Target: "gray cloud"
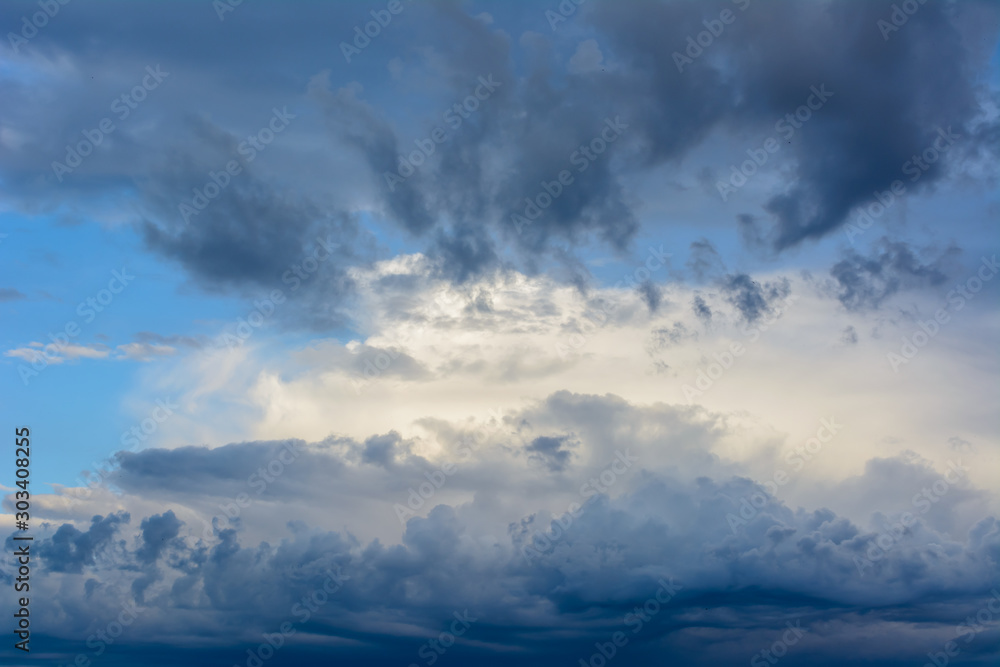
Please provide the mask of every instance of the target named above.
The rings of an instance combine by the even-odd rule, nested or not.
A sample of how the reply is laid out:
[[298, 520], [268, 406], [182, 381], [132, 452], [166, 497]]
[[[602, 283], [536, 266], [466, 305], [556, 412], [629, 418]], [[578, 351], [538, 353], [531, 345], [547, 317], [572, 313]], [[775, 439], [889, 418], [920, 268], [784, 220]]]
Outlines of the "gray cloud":
[[961, 252], [954, 246], [944, 251], [931, 261], [926, 263], [905, 243], [883, 239], [868, 258], [852, 250], [847, 251], [842, 259], [833, 266], [830, 272], [837, 284], [837, 297], [846, 309], [853, 311], [876, 309], [887, 299], [902, 290], [924, 287], [933, 287], [943, 284], [948, 278], [949, 263]]
[[791, 291], [789, 281], [785, 278], [775, 282], [759, 283], [746, 274], [730, 274], [723, 279], [721, 289], [726, 298], [737, 310], [748, 323], [753, 323], [761, 317], [773, 313], [773, 303], [787, 298]]

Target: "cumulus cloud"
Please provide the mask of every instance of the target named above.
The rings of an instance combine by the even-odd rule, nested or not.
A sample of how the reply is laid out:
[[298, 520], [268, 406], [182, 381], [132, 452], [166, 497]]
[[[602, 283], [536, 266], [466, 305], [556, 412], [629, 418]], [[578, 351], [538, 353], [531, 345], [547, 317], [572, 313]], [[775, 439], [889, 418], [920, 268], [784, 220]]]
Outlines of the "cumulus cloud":
[[[173, 508], [141, 519], [135, 541], [129, 539], [129, 511], [94, 517], [85, 532], [68, 523], [44, 530], [37, 548], [44, 567], [61, 577], [42, 580], [42, 591], [58, 586], [65, 592], [38, 607], [40, 621], [76, 611], [84, 595], [83, 579], [113, 582], [142, 610], [136, 628], [146, 641], [175, 642], [196, 637], [206, 622], [225, 635], [250, 638], [285, 621], [300, 622], [295, 605], [334, 576], [342, 585], [309, 615], [318, 642], [355, 637], [356, 658], [392, 655], [404, 660], [456, 610], [490, 622], [464, 651], [488, 651], [490, 633], [507, 633], [529, 664], [541, 664], [552, 651], [579, 653], [618, 627], [667, 580], [680, 591], [643, 633], [643, 642], [686, 655], [688, 637], [718, 625], [719, 613], [729, 617], [725, 627], [781, 630], [791, 608], [812, 633], [839, 623], [843, 635], [860, 622], [853, 614], [859, 604], [874, 610], [896, 652], [908, 631], [892, 611], [932, 594], [949, 605], [910, 607], [909, 622], [932, 627], [953, 625], [956, 609], [973, 609], [987, 597], [998, 566], [1000, 524], [988, 513], [989, 493], [967, 487], [948, 490], [932, 511], [922, 512], [909, 505], [913, 489], [955, 479], [906, 457], [871, 461], [864, 475], [835, 484], [830, 492], [859, 498], [859, 508], [883, 507], [883, 514], [850, 518], [825, 508], [791, 506], [742, 473], [747, 469], [727, 456], [725, 441], [734, 436], [722, 416], [665, 405], [636, 406], [613, 396], [589, 396], [562, 392], [504, 417], [502, 425], [480, 436], [458, 424], [440, 431], [442, 449], [433, 460], [417, 454], [396, 435], [306, 443], [235, 443], [213, 450], [197, 447], [121, 454], [121, 468], [112, 478], [125, 508], [143, 505], [147, 496]], [[399, 524], [393, 506], [414, 502], [407, 493], [427, 481], [437, 490]], [[391, 528], [392, 538], [359, 538], [355, 531], [372, 522]], [[907, 507], [917, 518], [905, 531], [887, 530]], [[297, 452], [286, 464], [266, 470], [284, 451]], [[744, 648], [740, 642], [721, 653], [737, 657]], [[239, 522], [226, 517], [226, 508], [238, 506]], [[914, 645], [906, 655], [917, 659], [923, 650]]]

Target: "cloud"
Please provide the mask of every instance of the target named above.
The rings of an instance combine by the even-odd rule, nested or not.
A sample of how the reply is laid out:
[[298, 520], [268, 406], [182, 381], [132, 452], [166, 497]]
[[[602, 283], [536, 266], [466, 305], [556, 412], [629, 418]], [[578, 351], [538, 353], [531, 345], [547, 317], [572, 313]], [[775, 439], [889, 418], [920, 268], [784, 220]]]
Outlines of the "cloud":
[[718, 276], [725, 273], [725, 265], [714, 246], [706, 239], [702, 238], [691, 243], [691, 253], [687, 263], [688, 268], [694, 276], [699, 281]]
[[207, 340], [203, 337], [178, 335], [163, 335], [148, 331], [139, 331], [134, 337], [136, 342], [144, 344], [164, 345], [190, 348], [195, 349], [203, 348], [207, 344]]
[[787, 279], [761, 284], [753, 280], [748, 274], [732, 274], [725, 277], [722, 282], [722, 291], [728, 300], [748, 323], [753, 323], [763, 316], [772, 313], [774, 302], [786, 299], [791, 292], [790, 284]]
[[663, 295], [661, 290], [654, 282], [647, 280], [636, 287], [648, 308], [651, 313], [656, 313], [662, 302]]
[[[352, 7], [312, 7], [277, 17], [265, 8], [242, 7], [239, 15], [281, 26], [296, 37], [301, 49], [278, 58], [295, 76], [261, 83], [244, 75], [251, 62], [262, 68], [270, 62], [247, 46], [258, 39], [252, 24], [231, 23], [224, 39], [202, 23], [192, 38], [205, 40], [185, 51], [163, 41], [161, 32], [195, 21], [193, 9], [160, 7], [149, 15], [98, 8], [52, 21], [4, 79], [12, 102], [3, 124], [17, 130], [18, 140], [0, 164], [16, 205], [80, 220], [98, 213], [133, 226], [149, 250], [175, 262], [203, 289], [253, 295], [273, 287], [319, 234], [333, 234], [342, 247], [321, 271], [315, 295], [301, 302], [288, 325], [327, 331], [344, 323], [341, 306], [353, 290], [343, 270], [374, 260], [374, 236], [355, 219], [359, 212], [400, 228], [459, 283], [515, 260], [527, 271], [566, 246], [573, 252], [592, 241], [623, 254], [644, 227], [664, 226], [642, 214], [627, 183], [670, 173], [718, 139], [782, 136], [782, 153], [768, 169], [789, 169], [789, 177], [758, 192], [766, 213], [752, 218], [756, 239], [777, 253], [825, 236], [843, 225], [848, 215], [901, 178], [907, 161], [930, 146], [942, 127], [961, 135], [953, 150], [923, 171], [913, 191], [930, 191], [952, 173], [951, 161], [989, 149], [996, 122], [988, 112], [992, 101], [975, 74], [987, 63], [989, 49], [962, 45], [996, 43], [996, 9], [980, 2], [925, 7], [887, 41], [874, 26], [893, 10], [888, 1], [857, 7], [843, 0], [825, 5], [767, 4], [741, 10], [730, 3], [657, 3], [626, 7], [581, 9], [577, 21], [591, 33], [521, 31], [519, 35], [449, 4], [410, 8], [399, 20], [411, 22], [412, 31], [383, 30], [377, 46], [392, 52], [371, 72], [364, 63], [343, 73], [329, 66], [328, 37], [318, 25], [356, 25]], [[134, 86], [143, 68], [126, 64], [159, 61], [170, 74], [158, 94], [116, 125], [114, 137], [60, 184], [50, 166], [113, 99]], [[263, 126], [271, 109], [287, 104], [297, 119], [253, 163], [237, 150], [244, 137]], [[736, 21], [681, 72], [672, 55], [728, 7]], [[187, 225], [178, 209], [234, 158], [243, 170]], [[786, 140], [774, 124], [801, 106], [819, 85], [833, 95]], [[134, 36], [114, 44], [117, 65], [80, 89], [81, 74], [105, 66], [88, 45], [106, 42], [112, 28]], [[436, 127], [447, 134], [413, 172], [390, 187], [385, 181]], [[23, 79], [32, 75], [70, 105], [42, 105]], [[531, 208], [532, 200], [540, 213], [519, 231], [511, 219]], [[750, 234], [750, 213], [736, 213], [735, 225]], [[134, 216], [121, 213], [120, 203], [137, 196]], [[728, 171], [727, 158], [716, 155], [717, 171]], [[398, 78], [383, 82], [388, 62]], [[574, 179], [568, 186], [558, 181], [564, 170]], [[10, 8], [8, 20], [18, 23], [22, 15]], [[494, 81], [485, 100], [481, 81]], [[737, 57], [753, 46], [755, 58]], [[415, 113], [398, 114], [401, 103]], [[593, 159], [583, 155], [603, 145]]]
[[147, 563], [152, 563], [156, 561], [167, 547], [171, 545], [178, 536], [183, 523], [176, 516], [172, 510], [168, 511], [160, 515], [154, 515], [143, 520], [140, 527], [142, 532], [142, 545], [136, 553], [140, 562]]
[[79, 359], [106, 359], [111, 355], [111, 349], [104, 344], [84, 345], [70, 343], [65, 345], [57, 344], [46, 345], [40, 342], [30, 342], [27, 347], [17, 348], [5, 351], [4, 356], [18, 358], [28, 362], [33, 363], [43, 357], [48, 364], [58, 364]]
[[533, 440], [525, 447], [525, 451], [530, 452], [529, 459], [543, 463], [550, 472], [559, 472], [564, 470], [572, 455], [571, 451], [561, 448], [569, 440], [568, 436], [555, 437], [539, 436]]
[[701, 295], [695, 295], [692, 301], [692, 309], [696, 316], [706, 324], [707, 324], [711, 321], [713, 313]]
[[[996, 33], [996, 12], [975, 4], [922, 6], [921, 13], [886, 41], [875, 25], [893, 11], [889, 3], [871, 3], [860, 9], [852, 2], [801, 5], [783, 2], [752, 6], [741, 12], [725, 3], [658, 3], [626, 8], [599, 7], [587, 16], [610, 40], [627, 64], [634, 88], [650, 91], [643, 114], [632, 113], [636, 134], [643, 136], [648, 162], [657, 163], [682, 156], [717, 127], [757, 126], [761, 142], [776, 131], [775, 123], [807, 102], [813, 86], [824, 86], [832, 94], [821, 108], [783, 143], [794, 153], [795, 165], [789, 184], [768, 198], [765, 207], [771, 217], [765, 240], [778, 252], [827, 235], [845, 223], [850, 212], [907, 175], [902, 171], [912, 157], [931, 146], [939, 129], [950, 126], [961, 135], [960, 143], [971, 145], [981, 101], [970, 61], [983, 56], [964, 49], [960, 25], [983, 12], [992, 44]], [[704, 27], [701, 20], [717, 20], [721, 9], [728, 7], [735, 15], [733, 26], [704, 50], [706, 54], [679, 72], [671, 54]], [[923, 172], [918, 187], [928, 188], [948, 174], [947, 159], [940, 159]], [[744, 52], [752, 44], [754, 58], [726, 57]]]
[[584, 74], [595, 71], [600, 68], [603, 61], [603, 55], [597, 41], [593, 39], [589, 39], [580, 42], [575, 53], [570, 59], [568, 65], [568, 70], [573, 74]]
[[7, 302], [11, 301], [22, 300], [26, 298], [26, 295], [19, 290], [14, 288], [0, 288], [0, 302]]
[[[71, 524], [63, 524], [54, 533], [51, 538], [38, 546], [38, 551], [47, 569], [53, 572], [83, 573], [85, 567], [95, 565], [101, 550], [111, 546], [116, 533], [121, 526], [130, 522], [130, 515], [126, 512], [118, 512], [105, 517], [98, 515], [93, 517], [91, 524], [86, 531], [80, 531]], [[7, 545], [12, 552], [14, 542], [8, 538]]]
[[149, 361], [157, 357], [172, 355], [176, 353], [176, 348], [166, 345], [134, 342], [122, 345], [119, 345], [116, 349], [121, 358], [139, 361]]
[[[926, 514], [909, 505], [913, 492], [949, 478], [921, 462], [901, 458], [872, 460], [862, 475], [830, 484], [833, 495], [858, 497], [858, 508], [883, 507], [868, 521], [849, 518], [824, 507], [792, 507], [740, 473], [743, 466], [725, 455], [725, 440], [733, 435], [722, 416], [661, 404], [638, 407], [616, 397], [560, 393], [504, 417], [502, 428], [479, 439], [460, 427], [445, 437], [438, 460], [425, 459], [394, 435], [359, 442], [337, 439], [295, 445], [301, 458], [285, 466], [259, 495], [245, 477], [280, 454], [287, 442], [235, 443], [213, 450], [197, 447], [124, 453], [113, 479], [127, 512], [95, 518], [85, 533], [70, 523], [43, 529], [37, 539], [41, 566], [62, 576], [41, 579], [39, 594], [58, 587], [65, 592], [39, 612], [42, 621], [55, 614], [68, 615], [66, 624], [45, 627], [77, 627], [84, 613], [82, 579], [128, 591], [122, 600], [142, 605], [134, 636], [171, 646], [200, 634], [208, 621], [216, 631], [208, 646], [242, 651], [244, 639], [254, 642], [285, 620], [300, 621], [294, 605], [336, 573], [344, 585], [310, 613], [310, 631], [321, 643], [351, 636], [358, 642], [344, 659], [365, 660], [376, 655], [404, 660], [457, 609], [490, 621], [463, 651], [490, 651], [492, 636], [518, 648], [527, 664], [543, 664], [551, 652], [585, 655], [668, 580], [681, 591], [643, 631], [642, 644], [685, 656], [694, 638], [712, 628], [724, 628], [735, 644], [714, 648], [713, 660], [743, 658], [755, 635], [779, 632], [793, 612], [810, 632], [846, 638], [879, 619], [896, 656], [916, 660], [926, 652], [920, 644], [899, 644], [910, 623], [945, 628], [987, 598], [994, 581], [1000, 526], [987, 512], [989, 493], [967, 487], [950, 491]], [[407, 490], [433, 479], [439, 488], [392, 539], [359, 538], [354, 531], [371, 522], [399, 528], [392, 504], [407, 503]], [[150, 506], [170, 501], [175, 510], [145, 516], [133, 541], [126, 532], [133, 507]], [[908, 530], [885, 542], [883, 524], [896, 522], [906, 507], [918, 517]], [[220, 508], [245, 493], [238, 521], [226, 519]], [[845, 643], [824, 653], [820, 665], [854, 654]], [[111, 559], [96, 557], [118, 537]], [[574, 432], [573, 457], [566, 437], [559, 432]], [[920, 604], [931, 593], [942, 605]], [[306, 649], [295, 645], [285, 649], [290, 657]], [[214, 512], [212, 528], [197, 528]]]
[[930, 262], [924, 263], [905, 242], [883, 239], [871, 256], [865, 257], [852, 250], [846, 251], [844, 257], [831, 268], [830, 274], [837, 283], [837, 297], [843, 306], [851, 311], [869, 310], [876, 309], [885, 301], [900, 291], [924, 287], [936, 287], [948, 280], [948, 271], [954, 269], [954, 258], [961, 252], [954, 246], [943, 251]]

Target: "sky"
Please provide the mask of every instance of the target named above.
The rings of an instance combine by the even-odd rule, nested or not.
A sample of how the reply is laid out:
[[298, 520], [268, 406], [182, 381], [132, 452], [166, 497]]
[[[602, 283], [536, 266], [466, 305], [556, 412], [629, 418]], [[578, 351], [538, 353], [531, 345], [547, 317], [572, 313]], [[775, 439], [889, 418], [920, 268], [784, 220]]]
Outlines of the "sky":
[[[1000, 4], [973, 0], [818, 0], [422, 2], [9, 0], [0, 7], [0, 417], [9, 449], [0, 466], [4, 666], [502, 665], [994, 665], [1000, 662], [1000, 357], [1000, 196]], [[30, 588], [19, 586], [19, 552], [30, 535]]]

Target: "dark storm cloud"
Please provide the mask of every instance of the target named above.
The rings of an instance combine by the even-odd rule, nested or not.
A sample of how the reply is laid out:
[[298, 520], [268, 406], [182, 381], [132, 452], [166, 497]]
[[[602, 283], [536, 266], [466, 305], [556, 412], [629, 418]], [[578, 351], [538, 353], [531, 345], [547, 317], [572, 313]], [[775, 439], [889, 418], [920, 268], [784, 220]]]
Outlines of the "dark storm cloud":
[[[395, 173], [398, 165], [397, 157], [400, 150], [394, 130], [375, 108], [358, 98], [359, 86], [344, 87], [336, 91], [330, 91], [328, 76], [319, 76], [310, 83], [310, 93], [324, 111], [330, 130], [360, 152], [373, 173], [379, 176], [380, 181], [385, 172]], [[383, 195], [393, 215], [405, 228], [414, 233], [426, 231], [434, 224], [423, 193], [418, 186], [422, 175], [418, 173], [395, 185]]]
[[[64, 54], [71, 69], [47, 71], [56, 104], [41, 104], [26, 80], [10, 73], [1, 81], [9, 100], [2, 119], [19, 133], [20, 149], [0, 152], [0, 170], [27, 207], [72, 209], [79, 200], [139, 199], [144, 217], [138, 226], [149, 249], [178, 261], [202, 287], [239, 290], [258, 286], [302, 250], [328, 214], [338, 221], [345, 248], [358, 241], [344, 212], [370, 206], [421, 241], [449, 278], [460, 281], [496, 267], [511, 248], [527, 266], [550, 256], [560, 244], [597, 240], [623, 254], [640, 229], [634, 201], [623, 180], [655, 168], [674, 169], [713, 132], [762, 139], [775, 133], [774, 124], [806, 103], [816, 86], [834, 93], [782, 145], [781, 159], [792, 161], [792, 178], [781, 191], [769, 193], [764, 216], [740, 215], [740, 232], [778, 251], [827, 234], [896, 179], [907, 180], [906, 164], [950, 127], [960, 137], [942, 158], [927, 166], [912, 189], [934, 187], [957, 156], [995, 150], [996, 122], [971, 123], [980, 111], [980, 48], [963, 48], [957, 26], [979, 25], [984, 41], [995, 40], [995, 9], [985, 3], [923, 4], [904, 26], [884, 40], [876, 22], [892, 13], [892, 2], [857, 4], [843, 0], [829, 3], [685, 3], [603, 3], [581, 8], [572, 20], [595, 31], [587, 52], [610, 66], [565, 69], [579, 37], [568, 29], [548, 32], [543, 12], [517, 32], [458, 3], [408, 4], [348, 66], [335, 47], [384, 5], [242, 4], [220, 22], [212, 5], [159, 5], [141, 10], [125, 2], [65, 8], [14, 59], [19, 63]], [[293, 100], [302, 116], [299, 139], [272, 149], [267, 159], [288, 187], [276, 187], [264, 173], [239, 176], [188, 228], [177, 227], [177, 206], [229, 159], [236, 137], [221, 126], [254, 129], [260, 112]], [[170, 76], [65, 183], [56, 183], [49, 164], [108, 112], [108, 102], [135, 85], [145, 66], [160, 63]], [[341, 268], [362, 260], [345, 250], [299, 318], [317, 329], [338, 323], [334, 305], [351, 292]], [[725, 8], [736, 17], [697, 59], [679, 71], [673, 56]], [[437, 127], [446, 136], [409, 176], [385, 181]], [[2, 12], [11, 26], [36, 4], [11, 2]], [[295, 48], [258, 48], [278, 35], [293, 35]], [[389, 55], [401, 80], [384, 84]], [[320, 120], [330, 143], [315, 149]], [[196, 132], [184, 120], [194, 115], [207, 119]], [[171, 35], [172, 29], [185, 34], [182, 46]], [[306, 112], [318, 104], [321, 119]]]
[[[301, 622], [294, 606], [334, 576], [344, 584], [310, 615], [305, 629], [322, 636], [355, 638], [361, 645], [336, 650], [347, 664], [380, 658], [406, 662], [423, 642], [446, 628], [454, 610], [483, 621], [469, 638], [517, 646], [526, 664], [543, 664], [547, 652], [586, 656], [614, 631], [635, 629], [625, 619], [666, 584], [677, 589], [669, 603], [658, 607], [655, 622], [645, 623], [635, 656], [649, 661], [642, 647], [652, 644], [675, 655], [691, 651], [702, 655], [687, 664], [728, 664], [746, 658], [771, 642], [760, 638], [784, 629], [786, 620], [801, 617], [805, 630], [845, 639], [878, 619], [898, 654], [913, 661], [925, 653], [920, 643], [899, 649], [911, 623], [947, 629], [988, 600], [995, 564], [990, 555], [1000, 546], [1000, 528], [989, 518], [959, 542], [920, 523], [861, 577], [856, 564], [882, 533], [865, 530], [828, 510], [793, 510], [770, 498], [744, 523], [731, 530], [726, 515], [738, 516], [740, 499], [762, 491], [746, 479], [690, 483], [648, 474], [633, 491], [613, 501], [602, 495], [582, 509], [566, 529], [550, 524], [515, 524], [503, 541], [476, 543], [468, 512], [442, 504], [408, 522], [400, 545], [360, 544], [348, 536], [291, 523], [278, 545], [248, 544], [233, 530], [220, 531], [203, 558], [191, 544], [186, 569], [166, 596], [145, 596], [143, 633], [182, 644], [196, 618], [224, 618], [228, 628], [272, 632], [284, 621]], [[860, 653], [854, 643], [840, 641], [814, 655], [812, 664], [832, 664]], [[536, 529], [542, 529], [553, 545], [527, 560], [521, 554]], [[410, 644], [384, 624], [392, 618], [421, 628]], [[702, 634], [711, 628], [725, 633], [731, 643], [727, 649], [713, 649]], [[930, 590], [948, 606], [921, 606], [915, 602]], [[613, 568], [606, 566], [609, 548], [626, 557]], [[491, 642], [479, 645], [483, 661], [491, 658]], [[116, 572], [88, 569], [88, 576], [103, 578]], [[234, 654], [243, 653], [245, 643], [229, 641]], [[966, 571], [959, 564], [979, 561], [983, 565]], [[190, 588], [203, 587], [204, 597], [191, 597]], [[185, 608], [190, 619], [167, 618]], [[852, 616], [859, 607], [868, 610], [863, 620]], [[295, 656], [302, 646], [294, 642], [288, 650]], [[715, 662], [703, 655], [716, 650]]]
[[712, 311], [702, 296], [696, 295], [692, 302], [692, 311], [700, 320], [706, 324], [710, 323], [713, 315]]
[[[316, 245], [317, 239], [332, 244], [341, 244], [357, 234], [357, 222], [342, 212], [324, 210], [307, 197], [272, 186], [249, 160], [248, 154], [237, 152], [238, 138], [201, 119], [194, 122], [191, 129], [201, 142], [200, 155], [176, 154], [163, 161], [156, 172], [142, 181], [145, 197], [159, 215], [156, 222], [144, 219], [139, 228], [147, 247], [181, 263], [201, 282], [219, 287], [236, 285], [273, 286], [289, 268], [302, 261], [307, 244]], [[196, 201], [197, 194], [216, 182], [209, 175], [221, 173], [226, 177], [224, 187], [215, 187], [216, 197]], [[337, 270], [337, 257], [345, 254], [345, 247], [336, 247], [332, 258], [327, 252], [320, 267], [325, 271]], [[231, 160], [241, 171], [231, 177], [224, 168]]]
[[460, 283], [488, 271], [498, 268], [501, 262], [494, 242], [482, 228], [473, 225], [463, 224], [449, 231], [441, 230], [430, 250], [430, 256], [436, 259], [436, 274]]
[[637, 290], [648, 308], [650, 313], [654, 314], [658, 311], [663, 299], [662, 291], [658, 285], [650, 280], [647, 280], [637, 286]]
[[[229, 647], [231, 663], [287, 620], [315, 638], [350, 638], [349, 644], [326, 645], [346, 664], [404, 663], [466, 609], [476, 620], [455, 658], [486, 665], [499, 656], [494, 647], [516, 647], [524, 665], [551, 664], [554, 655], [587, 657], [616, 630], [631, 631], [627, 615], [653, 597], [664, 581], [679, 588], [629, 646], [630, 664], [654, 664], [653, 655], [685, 656], [686, 664], [731, 664], [745, 661], [798, 617], [808, 632], [831, 640], [800, 656], [824, 667], [873, 652], [915, 662], [935, 645], [911, 640], [929, 629], [952, 633], [956, 623], [983, 606], [996, 579], [1000, 524], [987, 514], [989, 494], [907, 457], [876, 459], [859, 475], [824, 491], [856, 500], [861, 514], [871, 513], [871, 527], [827, 509], [789, 507], [712, 453], [715, 444], [732, 436], [723, 418], [665, 405], [638, 408], [614, 396], [597, 397], [560, 392], [531, 408], [506, 416], [494, 449], [482, 442], [446, 476], [393, 434], [357, 442], [341, 438], [295, 447], [302, 452], [267, 489], [266, 506], [247, 512], [238, 529], [187, 530], [173, 511], [145, 517], [134, 540], [125, 540], [127, 513], [95, 518], [87, 533], [67, 524], [41, 532], [38, 545], [42, 564], [65, 578], [39, 580], [39, 624], [87, 634], [114, 618], [125, 602], [140, 605], [138, 625], [114, 647], [128, 656], [148, 642], [181, 647], [211, 628], [213, 648]], [[218, 494], [236, 492], [231, 483], [290, 443], [273, 442], [128, 453], [113, 480], [126, 506], [169, 496], [176, 507], [216, 507]], [[415, 481], [435, 479], [465, 494], [452, 503], [439, 496], [406, 522], [400, 543], [363, 542], [345, 531], [315, 528], [302, 518], [306, 506], [317, 506], [315, 517], [358, 515], [368, 503], [385, 516]], [[341, 584], [306, 616], [293, 610], [333, 577]], [[945, 493], [926, 511], [910, 503], [913, 494], [945, 483]], [[885, 533], [907, 509], [918, 517], [907, 531]], [[306, 665], [304, 644], [291, 640], [281, 654]], [[589, 478], [612, 489], [581, 498], [579, 484]], [[875, 623], [885, 641], [858, 645], [857, 638]], [[118, 533], [117, 559], [93, 558]], [[268, 515], [275, 516], [262, 539], [248, 532]], [[507, 445], [522, 430], [529, 435], [518, 448]], [[464, 437], [440, 432], [444, 447]], [[573, 432], [572, 456], [565, 436], [538, 434]], [[525, 465], [525, 454], [538, 457], [543, 466]], [[558, 500], [538, 491], [569, 491]], [[565, 510], [574, 497], [583, 508]], [[525, 507], [508, 518], [506, 507]]]
[[844, 258], [832, 267], [830, 273], [837, 285], [837, 297], [846, 309], [853, 311], [858, 311], [878, 308], [884, 301], [902, 290], [942, 285], [947, 279], [950, 262], [961, 253], [955, 246], [945, 250], [932, 260], [925, 262], [905, 242], [895, 242], [883, 239], [867, 258], [852, 250], [846, 251]]
[[784, 300], [790, 293], [791, 289], [788, 280], [784, 278], [776, 282], [759, 283], [746, 274], [731, 274], [724, 278], [721, 286], [721, 290], [727, 299], [748, 323], [752, 323], [761, 317], [772, 313], [774, 302]]
[[379, 465], [383, 467], [388, 467], [392, 465], [396, 454], [396, 447], [402, 440], [398, 433], [394, 432], [383, 436], [375, 436], [367, 439], [364, 443], [362, 457], [364, 463]]
[[565, 469], [572, 455], [571, 451], [562, 447], [571, 439], [567, 436], [554, 437], [546, 436], [539, 436], [524, 448], [529, 454], [529, 459], [543, 463], [550, 472], [559, 472]]
[[[913, 156], [932, 146], [941, 129], [953, 128], [967, 142], [970, 132], [965, 128], [979, 111], [977, 82], [968, 64], [969, 52], [964, 48], [951, 18], [957, 13], [993, 12], [980, 4], [948, 5], [927, 2], [909, 22], [886, 41], [876, 24], [892, 12], [891, 3], [772, 3], [756, 3], [744, 12], [735, 10], [730, 3], [598, 5], [594, 20], [636, 65], [635, 74], [652, 87], [650, 122], [636, 128], [646, 136], [650, 161], [676, 157], [717, 123], [752, 127], [755, 121], [774, 123], [806, 103], [815, 86], [825, 85], [832, 95], [788, 138], [797, 161], [797, 176], [785, 192], [772, 196], [766, 206], [774, 222], [767, 239], [778, 251], [827, 234], [845, 222], [847, 214], [898, 179], [911, 178], [902, 171]], [[687, 37], [704, 30], [701, 19], [717, 19], [722, 8], [735, 12], [735, 22], [704, 51], [708, 53], [678, 72], [670, 55], [684, 48]], [[946, 172], [941, 159], [921, 173], [919, 187], [929, 186]], [[733, 57], [723, 60], [736, 71], [724, 73], [717, 67], [727, 53]], [[775, 130], [763, 124], [763, 132]]]
[[143, 563], [151, 563], [156, 561], [162, 553], [178, 536], [183, 522], [178, 519], [171, 509], [161, 515], [154, 515], [143, 520], [141, 524], [142, 538], [142, 546], [136, 553], [138, 560]]
[[[130, 522], [129, 512], [120, 512], [106, 516], [94, 516], [88, 529], [82, 532], [70, 524], [62, 524], [50, 539], [39, 545], [38, 552], [47, 568], [54, 572], [83, 573], [84, 567], [95, 565], [95, 558], [101, 550], [109, 546], [120, 526]], [[13, 552], [13, 541], [8, 540], [8, 545]]]

